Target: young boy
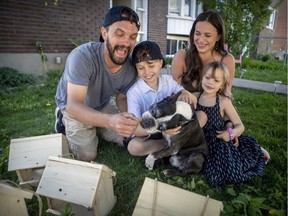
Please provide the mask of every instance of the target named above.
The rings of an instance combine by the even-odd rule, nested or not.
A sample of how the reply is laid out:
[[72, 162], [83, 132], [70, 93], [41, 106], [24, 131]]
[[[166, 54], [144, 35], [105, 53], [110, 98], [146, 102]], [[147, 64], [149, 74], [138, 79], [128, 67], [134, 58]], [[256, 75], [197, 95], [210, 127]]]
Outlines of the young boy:
[[[175, 81], [171, 75], [160, 75], [160, 69], [165, 65], [165, 61], [162, 55], [159, 47], [155, 42], [149, 41], [144, 41], [135, 46], [132, 55], [132, 64], [134, 64], [137, 70], [139, 78], [137, 82], [128, 90], [127, 95], [128, 112], [134, 114], [137, 118], [141, 118], [142, 114], [152, 105], [171, 95], [180, 91], [182, 92], [178, 99], [186, 102], [195, 106], [197, 103], [197, 99], [194, 95], [187, 91], [179, 84]], [[148, 134], [139, 124], [134, 134], [136, 137], [132, 138], [128, 144], [128, 150], [131, 155], [142, 156], [161, 150], [165, 144], [163, 137], [161, 135], [159, 139], [147, 138]], [[180, 127], [165, 131], [170, 134], [177, 133]]]

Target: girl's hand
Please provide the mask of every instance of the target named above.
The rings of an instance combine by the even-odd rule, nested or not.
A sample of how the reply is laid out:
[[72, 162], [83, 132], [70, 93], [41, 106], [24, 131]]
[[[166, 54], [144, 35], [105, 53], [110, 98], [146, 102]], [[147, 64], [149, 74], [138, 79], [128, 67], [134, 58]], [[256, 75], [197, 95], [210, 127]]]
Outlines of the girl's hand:
[[178, 127], [171, 129], [169, 129], [163, 132], [164, 133], [165, 133], [169, 135], [175, 135], [179, 133], [180, 133], [181, 126], [178, 126]]
[[[228, 131], [227, 130], [225, 131], [215, 131], [219, 134], [216, 135], [216, 137], [223, 140], [227, 142], [230, 141], [230, 136]], [[233, 141], [233, 145], [237, 148], [239, 146], [239, 142], [238, 137], [236, 137], [231, 141]]]
[[238, 137], [235, 137], [233, 141], [233, 145], [237, 148], [239, 145], [239, 141]]
[[217, 134], [216, 137], [223, 140], [227, 142], [230, 141], [230, 136], [228, 131], [226, 130], [224, 131], [216, 131]]

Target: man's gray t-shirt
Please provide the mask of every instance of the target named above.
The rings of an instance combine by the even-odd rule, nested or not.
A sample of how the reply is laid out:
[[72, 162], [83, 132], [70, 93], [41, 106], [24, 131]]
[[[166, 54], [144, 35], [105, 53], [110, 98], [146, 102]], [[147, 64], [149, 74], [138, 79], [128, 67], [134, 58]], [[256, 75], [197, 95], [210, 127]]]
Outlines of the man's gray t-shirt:
[[127, 60], [119, 72], [112, 74], [109, 70], [105, 62], [103, 53], [105, 44], [98, 42], [90, 42], [81, 45], [74, 49], [69, 55], [66, 62], [66, 67], [57, 87], [56, 98], [56, 105], [61, 109], [65, 109], [67, 102], [67, 82], [78, 85], [87, 86], [88, 90], [85, 102], [86, 105], [100, 111], [109, 101], [111, 97], [118, 93], [126, 94], [128, 90], [134, 83], [137, 77], [137, 72], [135, 68], [131, 63], [131, 59]]

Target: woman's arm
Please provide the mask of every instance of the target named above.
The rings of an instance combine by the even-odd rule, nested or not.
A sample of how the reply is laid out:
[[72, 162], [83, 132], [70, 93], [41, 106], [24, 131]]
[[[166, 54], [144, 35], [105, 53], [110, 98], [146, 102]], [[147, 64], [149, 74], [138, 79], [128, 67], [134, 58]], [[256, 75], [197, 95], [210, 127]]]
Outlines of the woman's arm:
[[232, 91], [232, 87], [235, 74], [235, 60], [232, 54], [228, 53], [228, 54], [223, 60], [223, 61], [227, 67], [229, 72], [230, 78], [230, 91]]
[[176, 82], [181, 83], [181, 76], [186, 70], [185, 60], [186, 56], [186, 52], [184, 49], [177, 51], [172, 61], [170, 72], [175, 81], [178, 81]]

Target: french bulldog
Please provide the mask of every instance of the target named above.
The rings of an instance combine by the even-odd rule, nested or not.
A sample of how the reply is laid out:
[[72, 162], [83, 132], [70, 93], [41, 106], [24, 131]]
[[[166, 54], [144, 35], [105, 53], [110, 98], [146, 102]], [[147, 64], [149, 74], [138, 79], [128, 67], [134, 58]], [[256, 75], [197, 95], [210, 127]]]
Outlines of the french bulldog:
[[171, 156], [169, 160], [170, 163], [175, 169], [168, 169], [162, 172], [168, 177], [175, 176], [184, 176], [191, 173], [199, 173], [204, 165], [205, 159], [208, 153], [208, 147], [206, 143], [204, 134], [199, 124], [195, 111], [191, 105], [182, 101], [176, 101], [181, 93], [181, 91], [176, 94], [174, 94], [151, 106], [147, 111], [142, 114], [141, 126], [150, 134], [156, 133], [181, 126], [180, 132], [174, 135], [170, 135], [166, 133], [161, 133], [166, 141], [166, 146], [161, 150], [148, 155], [145, 162], [146, 167], [150, 170], [153, 170], [154, 163], [157, 159]]

